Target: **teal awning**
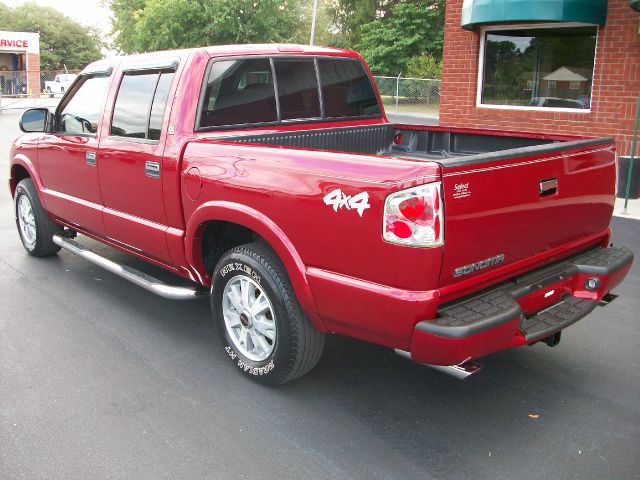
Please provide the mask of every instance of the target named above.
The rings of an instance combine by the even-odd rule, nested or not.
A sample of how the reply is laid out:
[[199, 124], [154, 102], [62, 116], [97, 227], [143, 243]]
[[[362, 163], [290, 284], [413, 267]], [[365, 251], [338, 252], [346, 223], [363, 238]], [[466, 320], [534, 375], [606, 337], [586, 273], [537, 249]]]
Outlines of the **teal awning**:
[[533, 21], [558, 22], [575, 22], [599, 25], [605, 24], [607, 14], [607, 0], [548, 0], [536, 1], [514, 0], [464, 0], [462, 14], [462, 28], [471, 29], [476, 25], [482, 24], [520, 21], [527, 22]]

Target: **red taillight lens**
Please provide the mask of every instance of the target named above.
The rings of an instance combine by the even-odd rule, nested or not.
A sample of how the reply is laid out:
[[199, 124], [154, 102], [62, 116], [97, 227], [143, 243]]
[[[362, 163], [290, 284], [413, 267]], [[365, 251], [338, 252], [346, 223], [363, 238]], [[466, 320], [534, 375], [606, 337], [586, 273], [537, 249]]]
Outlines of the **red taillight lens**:
[[401, 214], [406, 218], [412, 222], [424, 225], [425, 223], [432, 214], [431, 208], [427, 203], [424, 197], [412, 197], [401, 202], [398, 207]]
[[429, 247], [443, 244], [442, 215], [440, 196], [441, 182], [437, 182], [401, 191], [388, 196], [385, 205], [385, 214], [383, 238], [392, 243], [414, 246]]
[[398, 220], [391, 223], [386, 228], [391, 232], [397, 237], [402, 239], [406, 239], [410, 237], [413, 233], [410, 225], [402, 221]]

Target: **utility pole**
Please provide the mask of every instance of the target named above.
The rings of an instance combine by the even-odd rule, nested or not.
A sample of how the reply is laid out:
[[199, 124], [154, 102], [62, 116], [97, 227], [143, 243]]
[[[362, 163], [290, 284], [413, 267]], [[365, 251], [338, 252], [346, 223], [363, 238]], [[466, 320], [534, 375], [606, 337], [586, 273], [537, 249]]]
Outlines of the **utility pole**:
[[310, 43], [308, 43], [312, 46], [314, 45], [314, 41], [316, 26], [317, 14], [318, 0], [314, 0], [312, 18], [312, 22], [310, 38]]

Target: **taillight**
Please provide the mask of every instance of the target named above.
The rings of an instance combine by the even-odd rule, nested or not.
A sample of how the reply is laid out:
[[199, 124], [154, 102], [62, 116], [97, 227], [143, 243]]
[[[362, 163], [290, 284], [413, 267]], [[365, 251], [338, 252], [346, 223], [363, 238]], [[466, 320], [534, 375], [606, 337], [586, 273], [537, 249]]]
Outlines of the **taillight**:
[[430, 247], [444, 245], [442, 204], [440, 200], [441, 182], [435, 182], [397, 192], [388, 196], [385, 203], [383, 233], [383, 238], [390, 243], [420, 247]]

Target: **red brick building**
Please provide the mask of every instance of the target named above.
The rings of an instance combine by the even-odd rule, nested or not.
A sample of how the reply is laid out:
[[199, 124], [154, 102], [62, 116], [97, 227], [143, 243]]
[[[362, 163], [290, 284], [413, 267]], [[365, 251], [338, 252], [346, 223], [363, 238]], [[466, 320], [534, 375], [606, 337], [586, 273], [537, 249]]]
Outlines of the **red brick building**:
[[440, 125], [455, 127], [486, 127], [506, 130], [611, 136], [616, 137], [619, 155], [629, 155], [635, 117], [635, 106], [640, 90], [640, 13], [631, 9], [629, 0], [615, 0], [523, 2], [516, 0], [447, 0], [446, 5], [446, 20], [443, 63]]

